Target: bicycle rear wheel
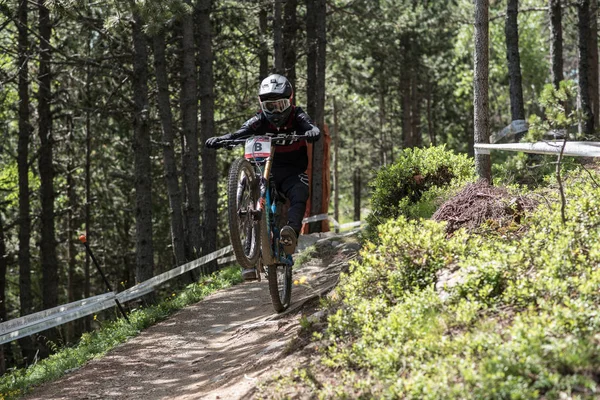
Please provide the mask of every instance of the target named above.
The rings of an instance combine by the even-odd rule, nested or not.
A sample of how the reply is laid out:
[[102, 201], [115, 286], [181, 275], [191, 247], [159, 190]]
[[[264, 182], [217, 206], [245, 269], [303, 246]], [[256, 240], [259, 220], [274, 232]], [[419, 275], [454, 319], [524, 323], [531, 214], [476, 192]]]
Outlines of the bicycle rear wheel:
[[268, 279], [270, 295], [271, 297], [273, 306], [276, 312], [282, 312], [289, 306], [291, 298], [292, 282], [292, 265], [279, 265], [274, 265], [268, 266]]
[[258, 183], [253, 166], [246, 159], [240, 158], [234, 161], [230, 168], [228, 180], [228, 209], [230, 238], [234, 253], [238, 262], [242, 268], [254, 268], [260, 255], [260, 224], [255, 218], [257, 202], [259, 195]]

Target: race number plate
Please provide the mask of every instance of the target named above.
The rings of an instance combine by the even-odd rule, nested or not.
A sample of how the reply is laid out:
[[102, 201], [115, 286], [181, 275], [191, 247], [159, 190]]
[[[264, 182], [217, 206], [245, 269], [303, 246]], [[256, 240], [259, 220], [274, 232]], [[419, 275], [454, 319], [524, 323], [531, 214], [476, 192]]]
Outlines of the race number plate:
[[271, 156], [271, 138], [266, 136], [256, 136], [246, 140], [245, 147], [245, 159], [264, 158]]

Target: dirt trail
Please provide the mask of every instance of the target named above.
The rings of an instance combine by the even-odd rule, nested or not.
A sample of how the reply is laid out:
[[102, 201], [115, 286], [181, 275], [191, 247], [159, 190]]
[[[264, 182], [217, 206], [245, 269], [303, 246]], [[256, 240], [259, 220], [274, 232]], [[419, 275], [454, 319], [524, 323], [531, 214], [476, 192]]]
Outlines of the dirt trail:
[[[179, 311], [168, 319], [149, 328], [136, 337], [114, 349], [101, 359], [93, 360], [82, 367], [58, 380], [36, 387], [25, 399], [239, 399], [252, 398], [258, 385], [283, 367], [289, 367], [295, 358], [285, 356], [286, 346], [299, 330], [299, 320], [302, 308], [307, 302], [330, 290], [337, 282], [340, 271], [347, 268], [348, 260], [354, 257], [358, 246], [354, 243], [343, 243], [338, 237], [317, 241], [317, 256], [294, 271], [295, 280], [305, 275], [307, 285], [294, 286], [291, 307], [286, 313], [277, 315], [273, 312], [266, 281], [246, 283], [218, 292], [193, 305]], [[304, 238], [304, 247], [320, 238], [314, 236]]]

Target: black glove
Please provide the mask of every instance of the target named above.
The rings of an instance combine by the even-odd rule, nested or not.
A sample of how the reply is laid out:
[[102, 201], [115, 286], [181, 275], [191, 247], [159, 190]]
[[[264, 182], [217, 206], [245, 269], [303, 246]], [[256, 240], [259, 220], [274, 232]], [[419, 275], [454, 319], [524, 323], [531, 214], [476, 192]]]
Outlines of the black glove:
[[205, 146], [208, 148], [218, 148], [220, 143], [221, 139], [220, 137], [212, 137], [208, 139], [207, 139], [205, 143]]
[[312, 143], [318, 141], [320, 137], [320, 130], [315, 126], [310, 130], [305, 132], [303, 136], [306, 136], [306, 141]]
[[217, 148], [221, 147], [221, 142], [223, 141], [232, 139], [232, 135], [230, 134], [225, 134], [225, 135], [214, 137], [209, 138], [205, 143], [206, 148]]

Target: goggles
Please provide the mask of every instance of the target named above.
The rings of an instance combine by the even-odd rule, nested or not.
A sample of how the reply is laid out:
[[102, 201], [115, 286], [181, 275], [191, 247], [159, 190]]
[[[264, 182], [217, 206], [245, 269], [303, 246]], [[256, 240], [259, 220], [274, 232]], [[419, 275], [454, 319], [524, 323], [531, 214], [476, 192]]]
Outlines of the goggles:
[[290, 99], [278, 99], [276, 100], [265, 100], [260, 102], [263, 112], [278, 113], [282, 112], [289, 108], [291, 104]]

